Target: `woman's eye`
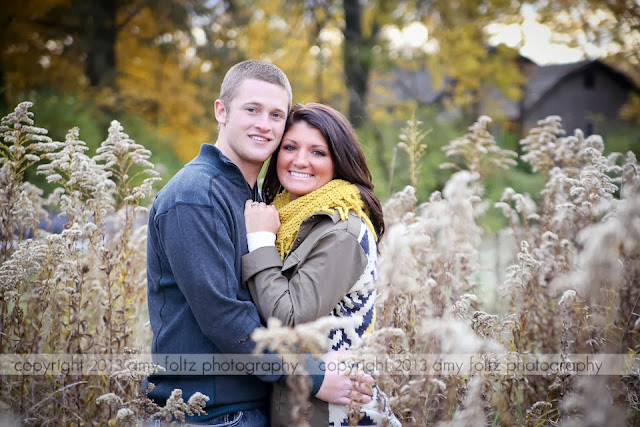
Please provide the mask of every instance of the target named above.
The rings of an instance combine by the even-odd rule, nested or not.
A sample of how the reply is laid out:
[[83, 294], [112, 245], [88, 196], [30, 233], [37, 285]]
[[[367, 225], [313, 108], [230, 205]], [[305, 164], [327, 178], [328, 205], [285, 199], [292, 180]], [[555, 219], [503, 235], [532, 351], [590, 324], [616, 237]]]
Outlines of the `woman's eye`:
[[324, 151], [316, 150], [312, 152], [314, 153], [314, 154], [318, 156], [322, 156], [322, 157], [326, 156], [326, 153]]
[[287, 144], [282, 147], [283, 150], [287, 151], [291, 151], [295, 150], [295, 147], [292, 145]]

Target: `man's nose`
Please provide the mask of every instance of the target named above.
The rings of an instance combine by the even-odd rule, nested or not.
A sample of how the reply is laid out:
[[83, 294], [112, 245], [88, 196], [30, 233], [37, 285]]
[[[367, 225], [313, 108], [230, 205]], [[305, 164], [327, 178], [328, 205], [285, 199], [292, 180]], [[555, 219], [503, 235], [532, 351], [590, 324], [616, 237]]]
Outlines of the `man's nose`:
[[264, 131], [269, 131], [271, 128], [271, 124], [269, 114], [265, 113], [266, 114], [260, 114], [258, 121], [256, 124], [256, 127]]

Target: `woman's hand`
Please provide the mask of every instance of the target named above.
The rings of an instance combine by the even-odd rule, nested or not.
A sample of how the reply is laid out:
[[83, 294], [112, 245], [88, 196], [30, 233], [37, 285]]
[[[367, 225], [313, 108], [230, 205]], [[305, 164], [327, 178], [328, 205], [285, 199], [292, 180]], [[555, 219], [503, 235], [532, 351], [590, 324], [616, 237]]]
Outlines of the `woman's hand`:
[[350, 353], [341, 349], [341, 351], [332, 351], [323, 355], [322, 359], [326, 368], [324, 378], [321, 386], [315, 397], [327, 402], [342, 405], [367, 404], [372, 400], [374, 380], [372, 376], [361, 371], [351, 372], [351, 368], [340, 360]]
[[246, 230], [247, 234], [250, 233], [264, 231], [271, 232], [277, 235], [280, 225], [279, 212], [272, 205], [267, 205], [263, 202], [258, 203], [251, 200], [247, 200], [244, 213]]

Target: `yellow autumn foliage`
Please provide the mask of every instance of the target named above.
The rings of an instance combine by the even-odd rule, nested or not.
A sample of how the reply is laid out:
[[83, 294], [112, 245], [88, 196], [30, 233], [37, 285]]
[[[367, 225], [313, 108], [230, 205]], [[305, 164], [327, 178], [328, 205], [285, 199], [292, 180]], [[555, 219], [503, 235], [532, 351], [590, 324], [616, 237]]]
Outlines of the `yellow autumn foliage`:
[[[215, 129], [215, 118], [206, 118], [203, 105], [198, 102], [198, 88], [194, 81], [199, 69], [189, 59], [187, 52], [189, 48], [188, 43], [179, 44], [180, 50], [161, 42], [156, 47], [144, 41], [158, 33], [157, 22], [151, 18], [149, 9], [143, 9], [120, 35], [117, 45], [120, 72], [118, 82], [126, 110], [140, 114], [155, 128], [160, 136], [170, 137], [174, 151], [181, 160], [188, 161], [196, 155], [202, 143], [209, 142]], [[169, 33], [165, 36], [170, 42], [175, 37], [180, 38], [180, 33]]]

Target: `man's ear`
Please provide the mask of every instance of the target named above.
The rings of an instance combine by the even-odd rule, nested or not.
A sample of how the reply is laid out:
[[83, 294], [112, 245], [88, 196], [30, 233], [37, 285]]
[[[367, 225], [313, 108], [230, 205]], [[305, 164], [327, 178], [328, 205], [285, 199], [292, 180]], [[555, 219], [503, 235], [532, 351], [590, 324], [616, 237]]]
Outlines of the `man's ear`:
[[220, 99], [217, 99], [214, 104], [215, 115], [216, 119], [219, 124], [224, 124], [226, 123], [227, 111], [224, 105]]

